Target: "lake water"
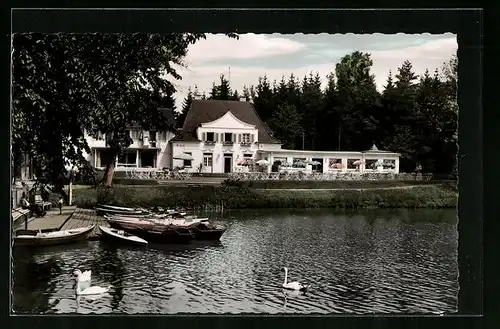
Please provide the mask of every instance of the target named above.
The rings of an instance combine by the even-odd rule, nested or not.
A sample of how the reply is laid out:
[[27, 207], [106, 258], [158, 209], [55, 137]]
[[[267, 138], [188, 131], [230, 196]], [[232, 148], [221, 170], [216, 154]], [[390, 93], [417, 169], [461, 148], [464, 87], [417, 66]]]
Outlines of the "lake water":
[[[458, 300], [458, 237], [456, 213], [455, 209], [435, 210], [367, 210], [348, 213], [323, 209], [319, 210], [270, 210], [234, 211], [219, 215], [211, 215], [215, 222], [228, 225], [228, 229], [218, 244], [195, 244], [188, 246], [113, 247], [101, 241], [91, 241], [73, 245], [46, 248], [41, 251], [14, 251], [12, 300], [14, 313], [154, 313], [159, 314], [184, 313], [373, 313], [411, 313], [456, 312]], [[83, 297], [76, 299], [72, 271], [76, 268], [92, 271], [92, 285], [112, 286], [110, 293], [93, 300]], [[281, 286], [284, 280], [283, 265], [289, 268], [289, 279], [311, 284], [310, 292], [303, 295], [282, 291]]]

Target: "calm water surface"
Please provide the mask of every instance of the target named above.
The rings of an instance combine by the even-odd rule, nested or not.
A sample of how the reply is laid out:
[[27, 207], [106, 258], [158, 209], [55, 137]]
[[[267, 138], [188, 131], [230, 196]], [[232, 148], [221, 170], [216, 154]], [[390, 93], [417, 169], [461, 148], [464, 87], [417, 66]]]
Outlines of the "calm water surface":
[[[373, 313], [456, 312], [459, 286], [457, 256], [458, 238], [456, 212], [452, 209], [440, 210], [370, 210], [348, 213], [322, 209], [324, 210], [282, 210], [236, 211], [212, 216], [215, 222], [228, 225], [228, 229], [218, 244], [197, 244], [186, 246], [114, 247], [103, 242], [95, 241], [34, 251], [15, 251], [13, 257], [13, 310], [17, 313], [197, 313]], [[92, 285], [112, 286], [110, 293], [93, 300], [84, 297], [76, 298], [74, 280], [71, 275], [75, 268], [92, 269]], [[283, 266], [288, 266], [290, 279], [311, 284], [311, 289], [305, 296], [283, 291], [280, 287], [284, 279]]]

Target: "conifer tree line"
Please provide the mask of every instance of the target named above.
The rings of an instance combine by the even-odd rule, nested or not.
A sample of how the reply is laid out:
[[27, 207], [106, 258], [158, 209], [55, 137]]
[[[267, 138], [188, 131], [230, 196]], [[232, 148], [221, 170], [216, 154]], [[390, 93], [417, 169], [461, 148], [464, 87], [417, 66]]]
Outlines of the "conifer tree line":
[[265, 76], [259, 78], [256, 86], [244, 86], [241, 92], [232, 89], [228, 80], [221, 74], [219, 84], [214, 84], [209, 94], [200, 94], [198, 88], [190, 89], [177, 116], [177, 124], [181, 127], [193, 98], [224, 100], [241, 100], [252, 101], [260, 117], [270, 128], [274, 137], [283, 142], [283, 148], [290, 149], [356, 151], [368, 150], [374, 143], [379, 149], [401, 153], [400, 170], [404, 172], [413, 172], [417, 166], [425, 172], [457, 175], [457, 126], [458, 122], [457, 79], [458, 61], [456, 55], [431, 73], [428, 69], [420, 76], [415, 74], [411, 62], [407, 60], [394, 72], [389, 72], [382, 92], [377, 91], [374, 76], [370, 71], [373, 64], [369, 53], [356, 51], [343, 57], [335, 66], [334, 72], [328, 74], [326, 86], [322, 88], [320, 75], [312, 72], [301, 79], [293, 74], [278, 81], [271, 81]]

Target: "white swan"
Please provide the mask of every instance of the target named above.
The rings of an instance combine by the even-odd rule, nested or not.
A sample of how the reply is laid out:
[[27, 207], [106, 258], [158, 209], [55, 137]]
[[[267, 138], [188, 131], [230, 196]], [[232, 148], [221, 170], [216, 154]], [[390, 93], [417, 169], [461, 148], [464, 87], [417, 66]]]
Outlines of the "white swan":
[[78, 281], [83, 282], [88, 282], [90, 285], [91, 277], [91, 270], [89, 270], [82, 272], [78, 269], [76, 269], [73, 273], [77, 278]]
[[294, 282], [287, 282], [287, 279], [288, 271], [287, 267], [282, 268], [285, 272], [285, 277], [284, 282], [282, 286], [284, 289], [302, 291], [306, 291], [311, 286], [307, 285], [304, 285], [296, 281]]
[[[107, 288], [96, 286], [91, 286], [86, 288], [82, 287], [82, 283], [85, 283], [89, 281], [82, 281], [80, 278], [82, 274], [81, 271], [77, 270], [73, 273], [77, 276], [76, 290], [76, 294], [79, 295], [96, 295], [103, 294], [109, 291], [111, 287], [111, 286], [107, 287]], [[90, 270], [83, 273], [88, 273], [89, 276], [88, 278], [90, 281]]]

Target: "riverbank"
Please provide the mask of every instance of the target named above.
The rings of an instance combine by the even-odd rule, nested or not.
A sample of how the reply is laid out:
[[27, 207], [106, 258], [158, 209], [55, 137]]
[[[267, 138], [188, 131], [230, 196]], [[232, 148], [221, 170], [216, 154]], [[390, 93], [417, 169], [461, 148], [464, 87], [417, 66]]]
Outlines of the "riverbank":
[[99, 203], [108, 203], [123, 206], [141, 206], [184, 207], [192, 209], [234, 209], [257, 208], [389, 208], [455, 208], [458, 200], [458, 193], [456, 189], [445, 185], [429, 185], [413, 186], [405, 185], [379, 188], [375, 187], [342, 189], [260, 189], [237, 186], [178, 186], [156, 185], [151, 186], [137, 185], [115, 185], [111, 188], [78, 188], [74, 190], [74, 203], [81, 207], [92, 207]]

